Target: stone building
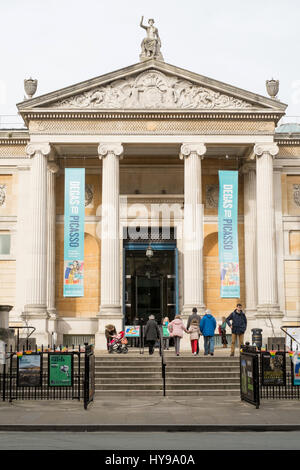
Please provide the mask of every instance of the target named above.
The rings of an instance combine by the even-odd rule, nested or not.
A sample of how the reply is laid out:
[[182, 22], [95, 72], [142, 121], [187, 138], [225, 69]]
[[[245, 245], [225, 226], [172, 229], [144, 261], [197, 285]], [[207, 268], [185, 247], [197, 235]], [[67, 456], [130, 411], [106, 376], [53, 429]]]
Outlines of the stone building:
[[[105, 347], [104, 326], [113, 322], [120, 330], [124, 323], [131, 324], [137, 316], [144, 320], [149, 313], [172, 318], [179, 311], [185, 319], [195, 305], [201, 313], [207, 307], [219, 319], [233, 310], [238, 300], [242, 303], [248, 318], [248, 336], [252, 327], [263, 327], [263, 338], [280, 335], [280, 325], [300, 325], [300, 125], [277, 125], [288, 107], [275, 98], [265, 97], [180, 68], [153, 57], [144, 57], [139, 63], [44, 95], [30, 98], [16, 105], [25, 125], [24, 129], [0, 130], [0, 303], [14, 305], [10, 315], [11, 326], [29, 324], [36, 328], [35, 335], [39, 343], [49, 344], [53, 332], [57, 333], [57, 342], [66, 344], [87, 339], [95, 341], [97, 350]], [[84, 297], [63, 298], [64, 226], [64, 169], [73, 167], [86, 169], [86, 196], [84, 250], [85, 258]], [[240, 299], [221, 299], [218, 251], [218, 170], [239, 170], [238, 229], [241, 290]], [[106, 221], [112, 237], [101, 238], [102, 210], [105, 204], [113, 209]], [[197, 246], [190, 250], [187, 237], [191, 226], [196, 231]], [[147, 247], [153, 256], [146, 256]]]

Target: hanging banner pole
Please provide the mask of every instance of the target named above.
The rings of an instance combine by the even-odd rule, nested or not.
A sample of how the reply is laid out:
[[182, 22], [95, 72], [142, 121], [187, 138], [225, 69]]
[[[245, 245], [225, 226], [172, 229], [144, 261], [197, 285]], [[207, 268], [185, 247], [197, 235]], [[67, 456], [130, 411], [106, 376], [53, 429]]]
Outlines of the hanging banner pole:
[[238, 241], [238, 171], [219, 171], [219, 196], [218, 219], [218, 238], [221, 285], [221, 298], [240, 298], [240, 285], [239, 264]]
[[82, 297], [84, 294], [84, 228], [85, 206], [85, 168], [65, 168], [65, 203], [64, 226], [64, 284], [63, 293], [64, 297]]

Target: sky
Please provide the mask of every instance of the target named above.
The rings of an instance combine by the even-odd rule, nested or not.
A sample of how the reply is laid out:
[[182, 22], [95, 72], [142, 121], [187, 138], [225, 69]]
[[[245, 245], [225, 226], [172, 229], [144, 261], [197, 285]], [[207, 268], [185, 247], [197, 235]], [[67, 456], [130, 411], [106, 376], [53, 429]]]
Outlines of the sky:
[[300, 27], [300, 0], [91, 0], [0, 0], [0, 41], [1, 46], [0, 79], [0, 115], [17, 114], [16, 104], [24, 99], [24, 79], [31, 77], [38, 80], [37, 96], [102, 75], [139, 62], [140, 45], [146, 31], [139, 27], [141, 16], [145, 17], [144, 23], [153, 17], [162, 42], [161, 49], [165, 62], [267, 97], [265, 81], [272, 78], [280, 80], [279, 100], [289, 105], [286, 114], [290, 116], [297, 116], [300, 123]]

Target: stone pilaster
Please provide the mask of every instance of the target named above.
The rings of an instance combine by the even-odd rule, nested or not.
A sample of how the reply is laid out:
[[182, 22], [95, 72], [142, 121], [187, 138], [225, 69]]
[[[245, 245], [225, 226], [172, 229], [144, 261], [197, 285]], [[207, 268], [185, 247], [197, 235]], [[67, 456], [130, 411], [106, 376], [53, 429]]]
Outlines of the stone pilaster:
[[243, 166], [244, 180], [244, 242], [245, 264], [245, 312], [247, 316], [248, 324], [246, 335], [246, 340], [251, 342], [251, 329], [255, 327], [256, 323], [257, 301], [257, 245], [256, 241], [257, 233], [257, 220], [256, 197], [256, 175], [255, 168], [247, 164]]
[[182, 313], [184, 317], [192, 313], [192, 308], [196, 307], [201, 315], [205, 307], [204, 302], [203, 262], [203, 217], [202, 196], [201, 173], [201, 162], [206, 152], [206, 146], [202, 143], [186, 143], [181, 146], [181, 151], [180, 158], [184, 160], [184, 213], [183, 236], [184, 268], [184, 296], [183, 309]]
[[245, 307], [247, 314], [255, 314], [257, 307], [257, 254], [256, 233], [257, 229], [256, 190], [256, 175], [255, 168], [245, 166], [244, 171], [244, 232], [245, 254], [245, 274], [246, 296], [246, 303]]
[[16, 252], [16, 297], [15, 304], [9, 315], [11, 324], [22, 322], [21, 318], [26, 302], [26, 290], [28, 271], [23, 267], [29, 265], [30, 259], [28, 255], [29, 249], [29, 243], [31, 238], [30, 205], [29, 203], [30, 199], [30, 165], [18, 165], [18, 204], [17, 227]]
[[29, 324], [36, 327], [34, 335], [37, 339], [38, 343], [48, 343], [47, 318], [48, 320], [47, 305], [47, 157], [50, 153], [50, 144], [29, 143], [26, 148], [26, 153], [32, 158], [31, 177], [31, 227], [32, 233], [29, 252], [30, 262], [28, 267], [29, 273], [26, 291], [26, 303], [24, 311], [24, 315]]
[[274, 192], [273, 183], [273, 159], [279, 151], [277, 144], [273, 143], [255, 145], [254, 152], [257, 156], [256, 161], [257, 208], [257, 275], [258, 295], [257, 318], [269, 318], [271, 329], [276, 328], [276, 319], [283, 317], [278, 304], [277, 273], [276, 249], [275, 230]]
[[102, 214], [101, 237], [101, 302], [99, 316], [99, 325], [98, 332], [96, 336], [96, 349], [106, 349], [106, 342], [104, 332], [106, 323], [114, 323], [118, 331], [122, 326], [122, 312], [120, 294], [120, 250], [119, 227], [119, 159], [122, 158], [123, 150], [123, 146], [117, 143], [99, 144], [98, 150], [99, 158], [103, 161], [102, 176]]
[[47, 180], [47, 253], [47, 310], [51, 318], [56, 318], [55, 297], [55, 241], [56, 219], [56, 198], [55, 194], [56, 188], [56, 174], [59, 169], [58, 165], [53, 161], [48, 163]]

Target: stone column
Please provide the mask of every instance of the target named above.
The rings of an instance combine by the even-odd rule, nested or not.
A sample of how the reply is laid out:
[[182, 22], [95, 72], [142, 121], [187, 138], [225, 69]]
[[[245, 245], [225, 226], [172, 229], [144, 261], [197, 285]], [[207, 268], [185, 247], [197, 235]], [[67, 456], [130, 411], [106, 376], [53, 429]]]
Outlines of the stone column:
[[30, 192], [31, 188], [30, 179], [30, 173], [31, 165], [18, 165], [18, 207], [17, 224], [16, 247], [16, 285], [17, 287], [14, 307], [10, 313], [10, 321], [13, 327], [13, 323], [19, 323], [23, 320], [21, 318], [26, 302], [26, 290], [28, 271], [24, 267], [29, 265], [30, 259], [28, 255], [29, 248], [29, 244], [31, 237], [30, 206]]
[[56, 214], [56, 196], [55, 194], [56, 186], [55, 182], [57, 173], [59, 169], [58, 165], [54, 161], [48, 162], [47, 181], [47, 243], [48, 241], [47, 250], [47, 310], [51, 318], [56, 319], [55, 296], [55, 264], [56, 266], [55, 257], [56, 253], [55, 248]]
[[245, 167], [244, 170], [244, 232], [245, 254], [245, 273], [246, 295], [246, 306], [245, 306], [247, 313], [255, 314], [257, 305], [257, 253], [256, 238], [257, 224], [256, 217], [257, 219], [256, 211], [256, 175], [255, 168]]
[[254, 168], [246, 164], [243, 168], [244, 178], [244, 242], [245, 264], [245, 311], [248, 321], [247, 336], [247, 340], [251, 341], [251, 328], [255, 327], [255, 316], [257, 309], [257, 246], [256, 239], [257, 225], [256, 194], [256, 177], [255, 166]]
[[276, 322], [275, 319], [283, 317], [278, 304], [277, 275], [276, 246], [275, 233], [274, 189], [273, 186], [273, 159], [279, 150], [277, 144], [273, 143], [256, 144], [253, 151], [256, 155], [256, 174], [257, 196], [257, 274], [258, 296], [257, 319], [264, 319], [268, 318], [270, 323], [270, 329], [266, 328], [266, 322], [262, 321], [262, 327], [270, 337]]
[[186, 317], [192, 313], [192, 308], [195, 306], [200, 314], [204, 311], [204, 294], [203, 271], [203, 219], [202, 196], [201, 173], [201, 162], [206, 152], [206, 146], [202, 143], [188, 143], [181, 146], [181, 151], [180, 158], [184, 160], [184, 213], [183, 236], [184, 268], [184, 295], [183, 310], [182, 314]]
[[26, 148], [26, 153], [32, 158], [31, 177], [31, 235], [29, 255], [31, 259], [28, 267], [29, 273], [26, 292], [26, 303], [24, 311], [24, 315], [30, 325], [36, 327], [35, 336], [38, 344], [44, 343], [47, 344], [49, 339], [47, 330], [48, 326], [47, 321], [48, 317], [47, 308], [47, 157], [51, 150], [49, 144], [29, 143]]
[[103, 161], [102, 176], [102, 215], [101, 238], [101, 303], [100, 307], [98, 332], [96, 335], [96, 349], [106, 349], [106, 340], [104, 334], [106, 324], [111, 323], [115, 325], [117, 330], [120, 330], [122, 326], [122, 311], [120, 295], [120, 249], [119, 226], [119, 159], [122, 158], [123, 150], [123, 146], [119, 143], [109, 143], [107, 144], [100, 144], [98, 148], [99, 158]]

